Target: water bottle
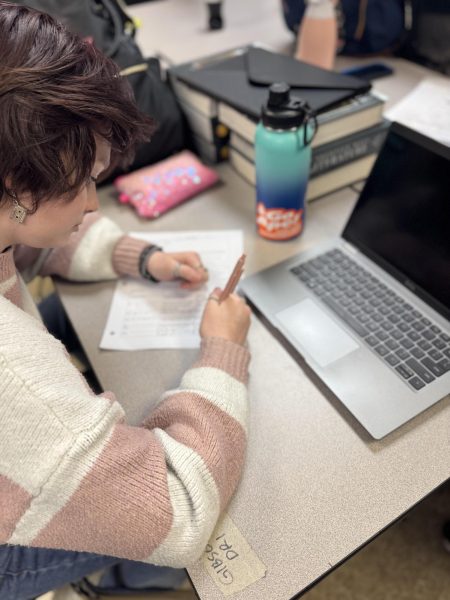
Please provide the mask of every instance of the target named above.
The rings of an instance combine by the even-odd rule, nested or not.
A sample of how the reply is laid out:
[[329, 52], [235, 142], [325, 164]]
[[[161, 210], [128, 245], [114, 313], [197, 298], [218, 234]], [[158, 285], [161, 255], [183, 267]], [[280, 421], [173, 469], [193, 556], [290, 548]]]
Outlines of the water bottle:
[[317, 128], [315, 117], [307, 103], [298, 98], [291, 98], [289, 85], [282, 83], [274, 83], [269, 89], [268, 101], [262, 108], [261, 119], [255, 132], [255, 154], [257, 211], [256, 220], [258, 233], [263, 237], [273, 240], [286, 240], [297, 236], [303, 231], [305, 215], [305, 197], [311, 159], [311, 142]]
[[223, 28], [222, 5], [222, 0], [215, 0], [211, 1], [207, 1], [206, 3], [208, 11], [208, 25], [210, 30], [218, 30]]

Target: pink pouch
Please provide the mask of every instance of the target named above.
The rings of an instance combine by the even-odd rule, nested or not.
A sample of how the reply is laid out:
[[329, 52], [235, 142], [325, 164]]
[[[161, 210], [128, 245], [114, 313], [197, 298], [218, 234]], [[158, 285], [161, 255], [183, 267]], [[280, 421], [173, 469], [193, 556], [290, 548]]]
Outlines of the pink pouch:
[[219, 179], [216, 172], [202, 164], [194, 154], [186, 150], [148, 167], [145, 167], [128, 174], [120, 176], [114, 180], [114, 184], [119, 193], [119, 201], [123, 203], [130, 203], [140, 216], [147, 218], [156, 218], [167, 211], [216, 183]]

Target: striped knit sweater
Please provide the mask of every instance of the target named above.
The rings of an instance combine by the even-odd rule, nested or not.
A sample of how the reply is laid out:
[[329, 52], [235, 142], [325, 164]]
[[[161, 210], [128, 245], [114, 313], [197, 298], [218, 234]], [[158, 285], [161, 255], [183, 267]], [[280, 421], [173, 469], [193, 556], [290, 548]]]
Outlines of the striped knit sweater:
[[70, 361], [63, 345], [45, 330], [16, 266], [26, 274], [58, 274], [73, 280], [109, 279], [124, 273], [137, 273], [137, 264], [142, 242], [126, 237], [109, 219], [87, 216], [79, 234], [72, 236], [69, 246], [39, 256], [29, 249], [15, 248], [0, 254], [0, 543], [85, 551], [176, 567], [187, 566], [199, 558], [220, 513], [228, 502], [237, 484], [243, 463], [246, 442], [247, 400], [246, 388], [248, 352], [242, 347], [218, 338], [203, 339], [198, 361], [183, 376], [179, 388], [166, 393], [157, 407], [138, 428], [126, 425], [122, 408], [110, 392], [96, 396]]

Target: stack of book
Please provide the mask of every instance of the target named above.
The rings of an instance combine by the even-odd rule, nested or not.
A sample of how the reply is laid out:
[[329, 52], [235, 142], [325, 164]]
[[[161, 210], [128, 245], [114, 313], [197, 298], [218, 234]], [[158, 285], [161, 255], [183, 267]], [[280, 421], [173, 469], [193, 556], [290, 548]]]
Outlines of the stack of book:
[[[350, 101], [338, 108], [319, 116], [319, 130], [312, 144], [312, 154], [309, 183], [307, 190], [307, 200], [311, 200], [366, 178], [372, 167], [385, 138], [389, 122], [382, 119], [381, 110], [382, 102], [370, 93]], [[257, 124], [227, 105], [219, 105], [219, 118], [231, 129], [230, 140], [229, 159], [234, 168], [248, 181], [255, 186], [256, 180], [253, 140]]]
[[[169, 76], [173, 88], [192, 130], [196, 148], [202, 158], [213, 163], [228, 157], [234, 169], [253, 185], [256, 181], [254, 158], [254, 138], [262, 102], [258, 104], [253, 90], [249, 93], [248, 85], [233, 72], [214, 68], [214, 57], [201, 62], [194, 62], [170, 69]], [[312, 143], [312, 161], [306, 199], [311, 200], [366, 178], [371, 169], [387, 133], [389, 122], [383, 119], [384, 99], [371, 91], [362, 89], [361, 93], [342, 99], [343, 93], [341, 88], [336, 93], [340, 101], [334, 103], [333, 107], [318, 113], [318, 131]], [[204, 82], [198, 75], [199, 65], [207, 65], [208, 72]], [[241, 55], [226, 60], [234, 67], [240, 64]], [[266, 92], [259, 87], [257, 98], [265, 98]], [[227, 64], [221, 54], [218, 58], [219, 65]], [[303, 94], [314, 98], [308, 88]]]

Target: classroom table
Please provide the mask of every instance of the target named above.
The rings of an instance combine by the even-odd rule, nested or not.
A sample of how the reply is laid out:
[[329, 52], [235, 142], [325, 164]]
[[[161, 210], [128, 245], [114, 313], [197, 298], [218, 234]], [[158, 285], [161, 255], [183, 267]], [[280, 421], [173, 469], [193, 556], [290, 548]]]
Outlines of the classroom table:
[[[448, 478], [450, 467], [449, 438], [450, 402], [447, 398], [381, 441], [374, 441], [358, 423], [297, 357], [292, 355], [254, 316], [249, 341], [252, 356], [250, 386], [251, 413], [248, 452], [243, 478], [228, 510], [233, 522], [267, 568], [266, 576], [234, 597], [240, 599], [288, 599], [307, 587], [389, 525]], [[281, 243], [266, 241], [254, 234], [254, 190], [225, 164], [217, 168], [224, 183], [152, 223], [138, 220], [128, 207], [119, 205], [108, 187], [100, 192], [104, 212], [121, 223], [125, 230], [243, 229], [248, 260], [246, 272], [251, 273], [319, 243], [340, 232], [354, 204], [357, 195], [349, 187], [308, 205], [305, 233], [297, 240]], [[59, 282], [57, 286], [65, 308], [104, 389], [113, 390], [126, 411], [129, 423], [137, 424], [155, 404], [163, 391], [175, 387], [186, 368], [194, 361], [196, 350], [174, 350], [127, 352], [102, 351], [98, 348], [115, 283], [75, 284]], [[200, 598], [213, 599], [223, 597], [202, 568], [194, 567], [189, 572]]]
[[[303, 592], [393, 523], [449, 478], [450, 470], [450, 396], [444, 399], [380, 441], [374, 440], [310, 370], [300, 357], [254, 314], [248, 341], [252, 356], [249, 384], [250, 408], [249, 442], [243, 477], [226, 513], [232, 522], [225, 533], [250, 561], [229, 560], [227, 566], [241, 588], [230, 597], [234, 600], [288, 600]], [[262, 239], [256, 234], [254, 220], [255, 190], [225, 163], [216, 167], [222, 183], [153, 222], [141, 220], [128, 207], [118, 203], [112, 187], [102, 188], [99, 193], [103, 212], [130, 231], [157, 231], [219, 229], [243, 229], [248, 275], [340, 234], [356, 200], [357, 191], [346, 188], [310, 203], [307, 208], [305, 232], [298, 238], [287, 242], [273, 242]], [[65, 308], [103, 388], [114, 391], [125, 410], [129, 424], [138, 424], [157, 402], [163, 391], [176, 387], [182, 374], [193, 363], [196, 350], [173, 350], [121, 352], [99, 350], [99, 344], [114, 291], [114, 283], [74, 284], [58, 281], [57, 288]], [[395, 102], [426, 74], [425, 69], [393, 58], [388, 61], [396, 70], [396, 76], [378, 81], [377, 87]], [[206, 556], [188, 571], [200, 599], [217, 600], [225, 598], [218, 583], [219, 575]]]

